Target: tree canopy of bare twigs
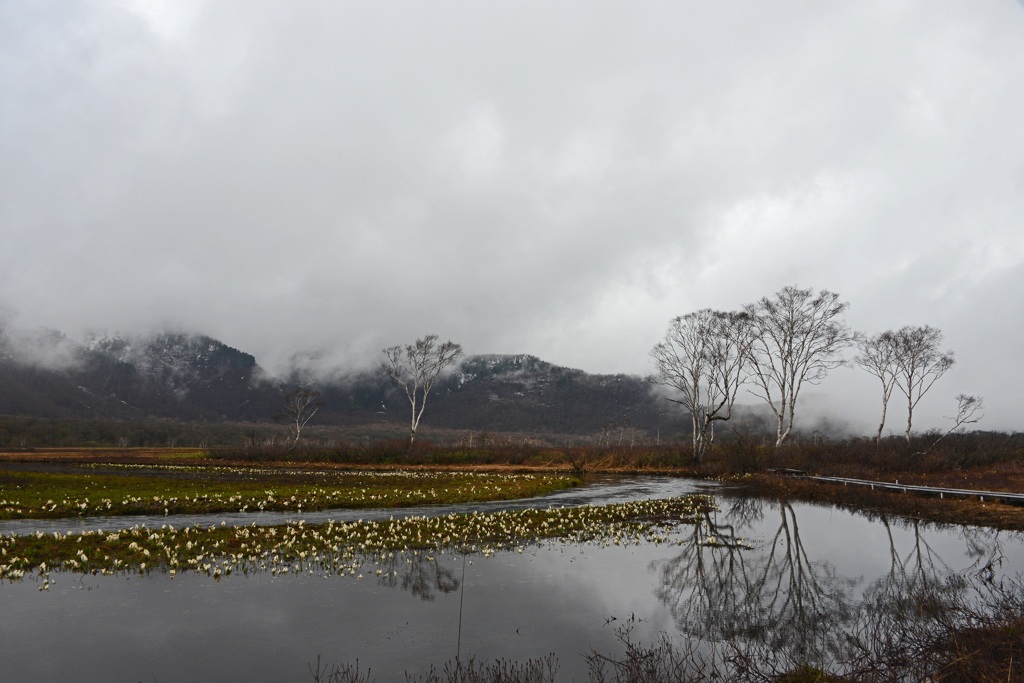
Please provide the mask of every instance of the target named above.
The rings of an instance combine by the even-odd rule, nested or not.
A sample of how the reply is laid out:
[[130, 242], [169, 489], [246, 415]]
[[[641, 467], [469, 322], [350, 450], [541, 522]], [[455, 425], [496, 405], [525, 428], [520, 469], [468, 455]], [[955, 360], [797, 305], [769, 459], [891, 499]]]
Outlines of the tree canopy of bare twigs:
[[888, 404], [895, 386], [897, 369], [896, 360], [898, 349], [896, 334], [890, 331], [886, 331], [869, 337], [862, 338], [858, 343], [860, 353], [854, 358], [855, 363], [879, 379], [882, 386], [882, 413], [876, 436], [876, 449], [880, 444], [887, 414]]
[[926, 325], [922, 327], [906, 326], [894, 333], [895, 341], [894, 365], [895, 383], [907, 399], [908, 412], [905, 439], [910, 443], [913, 416], [913, 412], [920, 400], [936, 381], [944, 375], [955, 363], [952, 351], [940, 351], [943, 336], [941, 331]]
[[411, 405], [410, 447], [414, 444], [417, 431], [424, 411], [428, 396], [437, 378], [443, 370], [453, 364], [463, 353], [461, 345], [449, 340], [439, 344], [437, 335], [428, 335], [410, 344], [403, 346], [398, 345], [382, 349], [387, 359], [383, 366], [384, 370], [397, 386], [404, 391]]
[[672, 319], [663, 341], [651, 350], [656, 370], [650, 381], [677, 390], [681, 398], [668, 399], [682, 405], [691, 416], [693, 456], [695, 462], [700, 462], [713, 445], [715, 422], [730, 420], [739, 387], [745, 382], [752, 336], [751, 317], [745, 312], [726, 312], [704, 309]]
[[907, 420], [905, 439], [910, 444], [914, 410], [924, 395], [940, 377], [955, 364], [952, 351], [939, 351], [943, 333], [929, 326], [905, 326], [897, 331], [889, 330], [861, 340], [858, 345], [860, 352], [855, 358], [856, 363], [879, 379], [882, 385], [882, 416], [876, 438], [876, 446], [880, 441], [887, 413], [888, 403], [894, 388], [898, 387], [907, 399]]
[[303, 387], [297, 387], [284, 395], [284, 417], [287, 422], [292, 439], [292, 446], [297, 445], [302, 430], [323, 405], [318, 391]]
[[833, 369], [843, 364], [841, 352], [859, 338], [845, 323], [842, 316], [850, 305], [839, 300], [839, 295], [823, 289], [816, 294], [811, 290], [788, 285], [771, 297], [765, 297], [743, 309], [751, 318], [754, 332], [751, 353], [753, 393], [766, 401], [776, 418], [776, 447], [780, 446], [792, 431], [797, 399], [804, 383], [817, 384]]

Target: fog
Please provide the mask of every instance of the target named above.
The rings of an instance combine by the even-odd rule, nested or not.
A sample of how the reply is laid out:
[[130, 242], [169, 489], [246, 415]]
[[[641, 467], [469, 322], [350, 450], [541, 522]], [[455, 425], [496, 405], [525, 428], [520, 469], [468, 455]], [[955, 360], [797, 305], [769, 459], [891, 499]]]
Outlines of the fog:
[[[834, 290], [851, 303], [848, 324], [867, 333], [924, 323], [942, 329], [959, 362], [922, 402], [916, 424], [942, 427], [960, 392], [986, 397], [985, 429], [1020, 429], [1024, 336], [1024, 192], [1024, 6], [1015, 2], [700, 3], [690, 2], [436, 3], [299, 3], [278, 1], [94, 0], [0, 4], [0, 306], [17, 329], [53, 328], [79, 341], [92, 331], [140, 335], [167, 328], [201, 332], [254, 355], [273, 374], [299, 363], [332, 376], [380, 362], [380, 348], [432, 333], [461, 342], [468, 353], [524, 353], [594, 373], [649, 373], [649, 353], [672, 317], [705, 307], [735, 309], [790, 284]], [[837, 369], [806, 400], [807, 406], [870, 433], [881, 405], [872, 378], [861, 370]], [[31, 362], [64, 363], [60, 355]]]

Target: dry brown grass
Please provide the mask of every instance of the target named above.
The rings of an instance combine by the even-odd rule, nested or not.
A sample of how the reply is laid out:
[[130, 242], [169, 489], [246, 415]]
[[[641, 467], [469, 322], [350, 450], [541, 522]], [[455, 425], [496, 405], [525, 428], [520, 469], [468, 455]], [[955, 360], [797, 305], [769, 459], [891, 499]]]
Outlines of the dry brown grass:
[[926, 435], [908, 445], [901, 439], [886, 440], [879, 449], [869, 438], [835, 441], [795, 439], [782, 449], [775, 449], [765, 436], [734, 435], [721, 440], [705, 463], [692, 464], [687, 444], [628, 446], [579, 446], [521, 445], [498, 441], [494, 446], [473, 448], [440, 446], [425, 442], [410, 451], [406, 440], [387, 440], [358, 445], [313, 446], [292, 450], [283, 447], [217, 449], [208, 451], [168, 448], [119, 449], [115, 448], [74, 449], [60, 448], [0, 452], [0, 462], [87, 463], [217, 465], [360, 470], [396, 469], [431, 471], [453, 469], [484, 472], [646, 473], [723, 479], [741, 483], [755, 493], [892, 513], [943, 523], [966, 523], [1024, 531], [1024, 507], [988, 501], [947, 499], [810, 482], [767, 474], [766, 468], [787, 467], [817, 474], [942, 487], [1024, 492], [1024, 435], [972, 432], [944, 442], [925, 456], [916, 455], [932, 442]]
[[956, 499], [888, 491], [826, 483], [773, 474], [756, 474], [733, 479], [742, 484], [745, 493], [834, 505], [853, 510], [900, 515], [936, 523], [977, 525], [1010, 530], [1024, 530], [1024, 506], [974, 499]]

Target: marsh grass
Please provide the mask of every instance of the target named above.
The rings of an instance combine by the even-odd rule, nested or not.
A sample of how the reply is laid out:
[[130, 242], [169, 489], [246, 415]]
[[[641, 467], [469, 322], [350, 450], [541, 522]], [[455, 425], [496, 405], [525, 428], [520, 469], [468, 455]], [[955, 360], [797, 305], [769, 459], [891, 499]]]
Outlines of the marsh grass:
[[51, 571], [109, 575], [125, 572], [145, 573], [165, 569], [172, 577], [180, 572], [196, 572], [217, 578], [235, 573], [268, 572], [272, 574], [307, 573], [328, 576], [340, 575], [381, 577], [394, 574], [403, 553], [407, 562], [422, 555], [431, 560], [436, 553], [492, 555], [499, 550], [521, 551], [527, 546], [549, 539], [579, 543], [619, 545], [643, 542], [663, 543], [671, 541], [672, 529], [681, 524], [692, 524], [714, 506], [706, 496], [689, 496], [678, 498], [570, 508], [534, 509], [366, 521], [306, 525], [303, 521], [268, 527], [251, 526], [173, 527], [166, 524], [155, 530], [142, 526], [112, 532], [61, 533], [0, 537], [0, 580], [37, 576], [49, 588]]
[[533, 497], [580, 484], [576, 478], [556, 474], [447, 472], [361, 472], [286, 470], [282, 469], [166, 467], [147, 466], [147, 474], [138, 474], [129, 468], [122, 474], [26, 472], [0, 472], [0, 519], [35, 518], [56, 518], [74, 516], [150, 515], [258, 511], [305, 511], [339, 508], [371, 508], [450, 504]]
[[886, 477], [903, 473], [932, 478], [948, 477], [951, 473], [984, 476], [997, 480], [1010, 474], [1024, 483], [1024, 433], [979, 432], [953, 433], [933, 447], [935, 433], [914, 434], [909, 444], [902, 437], [889, 437], [876, 444], [873, 438], [832, 438], [817, 433], [793, 435], [782, 447], [776, 448], [770, 435], [726, 427], [703, 462], [695, 463], [688, 439], [652, 443], [648, 440], [638, 444], [555, 446], [525, 439], [517, 441], [493, 439], [483, 446], [467, 447], [460, 442], [446, 443], [419, 442], [411, 449], [407, 440], [385, 440], [356, 443], [306, 444], [294, 449], [278, 445], [211, 449], [208, 453], [212, 459], [242, 462], [312, 462], [379, 465], [458, 466], [493, 465], [559, 469], [563, 471], [604, 471], [669, 472], [708, 476], [754, 472], [773, 467], [785, 467], [839, 475]]
[[559, 667], [557, 658], [552, 653], [545, 656], [520, 662], [502, 659], [480, 662], [472, 657], [447, 663], [439, 670], [431, 666], [426, 673], [421, 675], [406, 674], [406, 683], [555, 683]]
[[872, 490], [867, 487], [825, 483], [775, 475], [751, 475], [731, 479], [742, 486], [739, 490], [724, 489], [719, 495], [726, 497], [751, 496], [774, 500], [797, 500], [824, 505], [830, 505], [860, 513], [872, 518], [881, 515], [893, 515], [940, 524], [969, 524], [1013, 531], [1024, 531], [1024, 506], [995, 501], [972, 498], [944, 498], [894, 491]]
[[934, 433], [915, 434], [909, 444], [899, 437], [888, 437], [879, 444], [868, 438], [831, 438], [815, 433], [794, 435], [778, 449], [769, 435], [726, 427], [703, 462], [695, 464], [688, 440], [612, 445], [551, 445], [528, 439], [487, 439], [484, 446], [466, 447], [466, 439], [434, 443], [422, 439], [411, 449], [407, 439], [311, 442], [289, 447], [274, 443], [204, 449], [70, 449], [0, 453], [0, 459], [52, 462], [124, 462], [258, 465], [265, 468], [306, 466], [380, 468], [440, 468], [550, 470], [565, 472], [653, 472], [712, 477], [758, 472], [768, 468], [792, 468], [820, 474], [884, 479], [899, 478], [911, 482], [1024, 490], [1024, 433], [979, 432], [953, 433], [922, 455], [934, 441]]
[[[406, 683], [554, 683], [559, 668], [557, 659], [552, 653], [544, 657], [519, 662], [501, 659], [479, 663], [474, 657], [447, 662], [441, 669], [431, 666], [425, 674], [406, 674]], [[350, 664], [321, 665], [319, 657], [315, 666], [309, 666], [314, 683], [371, 683], [375, 681], [370, 670], [361, 671], [358, 662]]]
[[491, 445], [474, 447], [418, 441], [411, 449], [407, 439], [377, 441], [365, 443], [303, 444], [296, 448], [274, 445], [210, 449], [210, 458], [234, 462], [304, 462], [412, 466], [495, 466], [559, 469], [564, 471], [639, 470], [666, 470], [686, 465], [691, 460], [685, 448], [679, 445], [614, 446], [597, 446], [587, 445], [559, 447], [526, 440], [518, 442], [498, 442]]

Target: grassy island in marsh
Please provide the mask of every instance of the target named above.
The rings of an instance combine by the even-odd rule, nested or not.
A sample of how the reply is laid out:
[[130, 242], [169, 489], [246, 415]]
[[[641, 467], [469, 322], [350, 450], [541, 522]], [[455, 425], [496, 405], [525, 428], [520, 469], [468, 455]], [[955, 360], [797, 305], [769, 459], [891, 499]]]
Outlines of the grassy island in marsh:
[[306, 511], [339, 508], [373, 508], [452, 504], [532, 497], [579, 485], [577, 477], [552, 473], [523, 473], [383, 470], [359, 471], [237, 467], [146, 465], [144, 472], [125, 464], [56, 472], [0, 470], [0, 519], [127, 515], [273, 511]]

